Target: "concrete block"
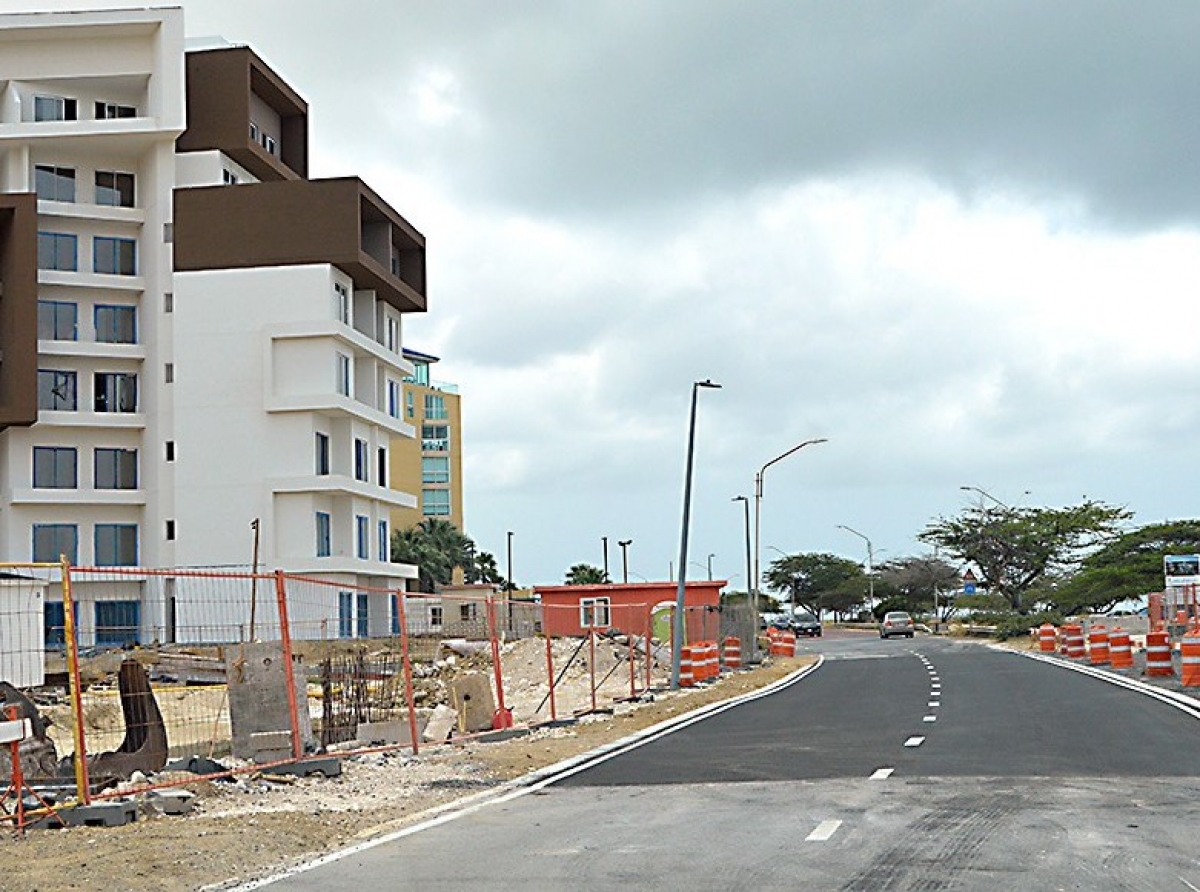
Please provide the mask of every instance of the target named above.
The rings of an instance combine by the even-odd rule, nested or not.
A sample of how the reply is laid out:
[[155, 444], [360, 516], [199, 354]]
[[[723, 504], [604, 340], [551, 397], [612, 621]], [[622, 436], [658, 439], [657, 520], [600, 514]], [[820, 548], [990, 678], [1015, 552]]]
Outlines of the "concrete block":
[[191, 812], [194, 804], [195, 795], [188, 790], [163, 790], [159, 791], [149, 791], [145, 793], [142, 801], [143, 809], [147, 814], [176, 815], [183, 815]]
[[491, 729], [496, 708], [489, 679], [485, 674], [470, 674], [454, 680], [450, 685], [452, 704], [457, 714], [457, 729], [459, 733], [475, 733]]
[[[411, 745], [410, 723], [406, 719], [381, 722], [364, 722], [357, 725], [356, 740], [365, 745]], [[418, 740], [426, 725], [418, 715], [417, 722], [417, 728]]]
[[138, 804], [130, 798], [78, 806], [60, 811], [57, 815], [67, 827], [114, 827], [136, 822], [138, 815]]
[[[257, 757], [252, 735], [266, 732], [290, 733], [291, 721], [287, 692], [287, 678], [281, 645], [277, 642], [263, 643], [241, 643], [228, 649], [226, 657], [229, 702], [234, 756], [265, 762]], [[303, 667], [297, 660], [293, 667], [302, 748], [309, 751], [314, 743], [307, 703], [307, 686]], [[293, 753], [290, 739], [280, 758], [287, 758]]]
[[425, 742], [436, 743], [444, 743], [456, 725], [457, 715], [454, 709], [444, 705], [439, 705], [428, 718], [422, 738]]
[[302, 777], [307, 777], [316, 774], [321, 774], [326, 777], [338, 777], [342, 772], [342, 764], [340, 759], [332, 757], [322, 757], [309, 759], [265, 768], [261, 771], [265, 774], [290, 775]]

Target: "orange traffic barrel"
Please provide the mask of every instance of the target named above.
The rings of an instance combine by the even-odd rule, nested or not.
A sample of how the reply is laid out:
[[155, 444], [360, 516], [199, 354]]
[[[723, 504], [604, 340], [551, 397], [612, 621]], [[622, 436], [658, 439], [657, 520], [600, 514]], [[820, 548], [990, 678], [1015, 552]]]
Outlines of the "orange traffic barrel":
[[790, 630], [785, 630], [781, 639], [782, 649], [782, 655], [791, 657], [795, 657], [796, 647], [796, 636], [794, 632]]
[[1181, 656], [1181, 683], [1185, 686], [1195, 686], [1200, 687], [1200, 629], [1193, 628], [1186, 633], [1181, 640], [1180, 646]]
[[1133, 659], [1129, 633], [1118, 626], [1112, 629], [1109, 635], [1109, 653], [1110, 663], [1113, 668], [1129, 668], [1133, 666]]
[[716, 674], [714, 664], [713, 646], [712, 642], [702, 641], [696, 647], [697, 654], [694, 658], [694, 673], [697, 681], [707, 680]]
[[686, 646], [681, 648], [680, 659], [680, 671], [679, 682], [681, 687], [692, 687], [695, 683], [695, 678], [693, 672], [692, 647]]
[[1053, 653], [1056, 648], [1056, 629], [1051, 623], [1044, 623], [1039, 629], [1038, 635], [1040, 652], [1047, 653]]
[[728, 636], [724, 641], [724, 665], [729, 669], [737, 669], [741, 668], [741, 649], [740, 640], [734, 636]]
[[1065, 626], [1058, 628], [1058, 654], [1065, 656], [1068, 654], [1068, 643], [1067, 628]]
[[1174, 676], [1174, 670], [1172, 662], [1172, 651], [1168, 633], [1160, 631], [1155, 631], [1147, 634], [1145, 675], [1150, 676]]
[[1107, 628], [1101, 624], [1093, 624], [1089, 633], [1089, 664], [1094, 665], [1107, 665], [1109, 661], [1109, 642]]
[[1085, 641], [1082, 626], [1078, 624], [1071, 624], [1066, 626], [1067, 642], [1067, 656], [1074, 659], [1083, 658], [1085, 655]]

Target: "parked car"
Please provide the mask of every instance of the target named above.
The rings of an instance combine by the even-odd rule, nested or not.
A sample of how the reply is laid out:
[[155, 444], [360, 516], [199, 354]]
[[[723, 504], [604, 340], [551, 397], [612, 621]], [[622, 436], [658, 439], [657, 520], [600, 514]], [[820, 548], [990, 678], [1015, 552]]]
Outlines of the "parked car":
[[822, 626], [820, 620], [812, 614], [807, 612], [799, 612], [793, 617], [791, 625], [792, 629], [797, 636], [803, 635], [811, 637], [822, 637]]
[[911, 617], [907, 612], [899, 611], [893, 611], [885, 614], [879, 629], [880, 638], [889, 638], [893, 636], [905, 636], [909, 638], [914, 638], [914, 625]]

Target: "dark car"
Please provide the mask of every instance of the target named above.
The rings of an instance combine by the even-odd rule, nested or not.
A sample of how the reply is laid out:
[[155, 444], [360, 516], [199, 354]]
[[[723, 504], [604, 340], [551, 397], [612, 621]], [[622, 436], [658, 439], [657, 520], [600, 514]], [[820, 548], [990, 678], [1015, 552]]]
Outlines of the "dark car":
[[802, 635], [813, 637], [822, 637], [822, 626], [820, 620], [812, 614], [807, 612], [801, 612], [794, 615], [790, 626], [797, 636]]

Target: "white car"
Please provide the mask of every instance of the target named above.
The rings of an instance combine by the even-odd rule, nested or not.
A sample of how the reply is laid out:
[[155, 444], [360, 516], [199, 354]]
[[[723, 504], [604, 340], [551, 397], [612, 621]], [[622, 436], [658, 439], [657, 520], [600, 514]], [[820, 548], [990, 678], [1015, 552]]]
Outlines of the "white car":
[[909, 638], [914, 638], [914, 625], [911, 617], [908, 613], [900, 611], [894, 611], [886, 613], [880, 626], [879, 632], [880, 638], [889, 638], [893, 636], [905, 636]]

